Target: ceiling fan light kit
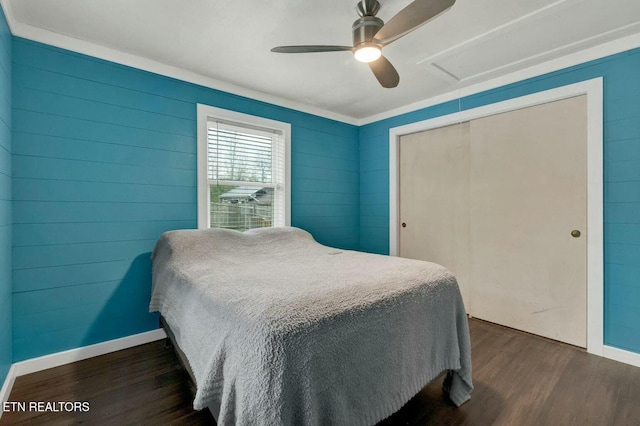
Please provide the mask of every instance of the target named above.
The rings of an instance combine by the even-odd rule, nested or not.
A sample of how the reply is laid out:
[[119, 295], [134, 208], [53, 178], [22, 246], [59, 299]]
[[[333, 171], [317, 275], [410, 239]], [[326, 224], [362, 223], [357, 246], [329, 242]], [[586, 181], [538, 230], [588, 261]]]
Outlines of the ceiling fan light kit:
[[[382, 54], [381, 50], [382, 46], [372, 42], [376, 33], [383, 27], [384, 23], [382, 20], [374, 16], [366, 15], [367, 10], [361, 1], [358, 5], [358, 10], [361, 16], [359, 19], [354, 22], [352, 27], [354, 54], [355, 59], [361, 62], [368, 63], [377, 60]], [[370, 10], [377, 12], [380, 7], [378, 0], [374, 0]]]
[[377, 60], [381, 55], [381, 48], [373, 44], [369, 45], [364, 44], [357, 47], [355, 51], [354, 50], [354, 55], [355, 59], [359, 61], [364, 63], [368, 63]]
[[281, 53], [304, 53], [342, 51], [351, 51], [357, 61], [368, 63], [374, 75], [382, 86], [386, 88], [392, 88], [397, 86], [399, 82], [399, 75], [393, 66], [382, 54], [382, 48], [443, 13], [453, 6], [456, 0], [415, 0], [390, 19], [386, 24], [380, 19], [375, 16], [380, 9], [380, 3], [376, 0], [361, 0], [357, 5], [357, 9], [360, 16], [352, 26], [353, 46], [332, 46], [328, 45], [306, 46], [281, 46], [271, 49], [272, 52]]

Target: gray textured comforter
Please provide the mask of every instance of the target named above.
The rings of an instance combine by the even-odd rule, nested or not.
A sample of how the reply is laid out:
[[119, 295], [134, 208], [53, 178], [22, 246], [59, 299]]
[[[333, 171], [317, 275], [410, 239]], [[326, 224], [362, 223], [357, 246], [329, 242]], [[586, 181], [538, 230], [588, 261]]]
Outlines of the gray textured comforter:
[[459, 405], [467, 400], [472, 389], [470, 351], [467, 318], [455, 278], [442, 266], [426, 262], [336, 249], [319, 244], [305, 231], [295, 228], [263, 228], [242, 233], [222, 229], [172, 231], [164, 234], [158, 241], [153, 254], [153, 289], [150, 311], [160, 311], [169, 324], [195, 375], [197, 388], [193, 408], [219, 407], [218, 424], [225, 425], [369, 425], [388, 417], [443, 371], [452, 370], [446, 387], [453, 402]]

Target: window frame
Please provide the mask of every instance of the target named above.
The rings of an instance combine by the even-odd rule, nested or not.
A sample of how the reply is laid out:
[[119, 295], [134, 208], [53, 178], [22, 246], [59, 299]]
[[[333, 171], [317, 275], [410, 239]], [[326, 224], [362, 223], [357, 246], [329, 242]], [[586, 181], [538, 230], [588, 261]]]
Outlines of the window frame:
[[[291, 124], [262, 117], [246, 114], [198, 103], [197, 109], [197, 229], [210, 229], [210, 195], [208, 175], [208, 135], [207, 122], [214, 120], [219, 120], [237, 124], [270, 129], [281, 133], [284, 140], [285, 171], [284, 194], [285, 203], [284, 210], [285, 226], [290, 226], [291, 212], [291, 136]], [[284, 226], [281, 224], [273, 224], [273, 226]]]

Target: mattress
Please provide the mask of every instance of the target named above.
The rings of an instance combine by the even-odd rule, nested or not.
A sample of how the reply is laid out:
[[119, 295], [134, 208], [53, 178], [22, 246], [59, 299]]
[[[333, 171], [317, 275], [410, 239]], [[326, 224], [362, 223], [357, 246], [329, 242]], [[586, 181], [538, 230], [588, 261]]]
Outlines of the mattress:
[[219, 409], [217, 421], [221, 425], [370, 425], [388, 417], [442, 372], [450, 371], [444, 387], [450, 399], [458, 406], [469, 399], [472, 388], [470, 348], [467, 318], [455, 277], [443, 266], [427, 262], [337, 249], [317, 243], [309, 233], [297, 228], [259, 228], [243, 232], [220, 229], [170, 231], [159, 238], [153, 253], [153, 286], [150, 310], [160, 312], [171, 327], [178, 344], [186, 356], [196, 379], [195, 410], [213, 406]]

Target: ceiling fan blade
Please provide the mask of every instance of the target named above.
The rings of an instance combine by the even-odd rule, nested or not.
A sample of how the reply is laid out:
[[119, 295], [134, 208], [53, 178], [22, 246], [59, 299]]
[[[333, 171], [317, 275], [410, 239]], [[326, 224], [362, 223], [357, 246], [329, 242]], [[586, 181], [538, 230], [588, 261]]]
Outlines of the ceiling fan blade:
[[354, 47], [344, 46], [322, 45], [303, 45], [299, 46], [279, 46], [271, 49], [272, 52], [281, 53], [310, 53], [321, 52], [344, 51], [352, 51]]
[[445, 12], [453, 6], [456, 0], [415, 0], [388, 21], [374, 36], [374, 41], [383, 45], [387, 45]]
[[399, 82], [399, 75], [393, 65], [383, 56], [375, 61], [369, 63], [370, 68], [381, 85], [386, 88], [392, 88], [397, 86]]

